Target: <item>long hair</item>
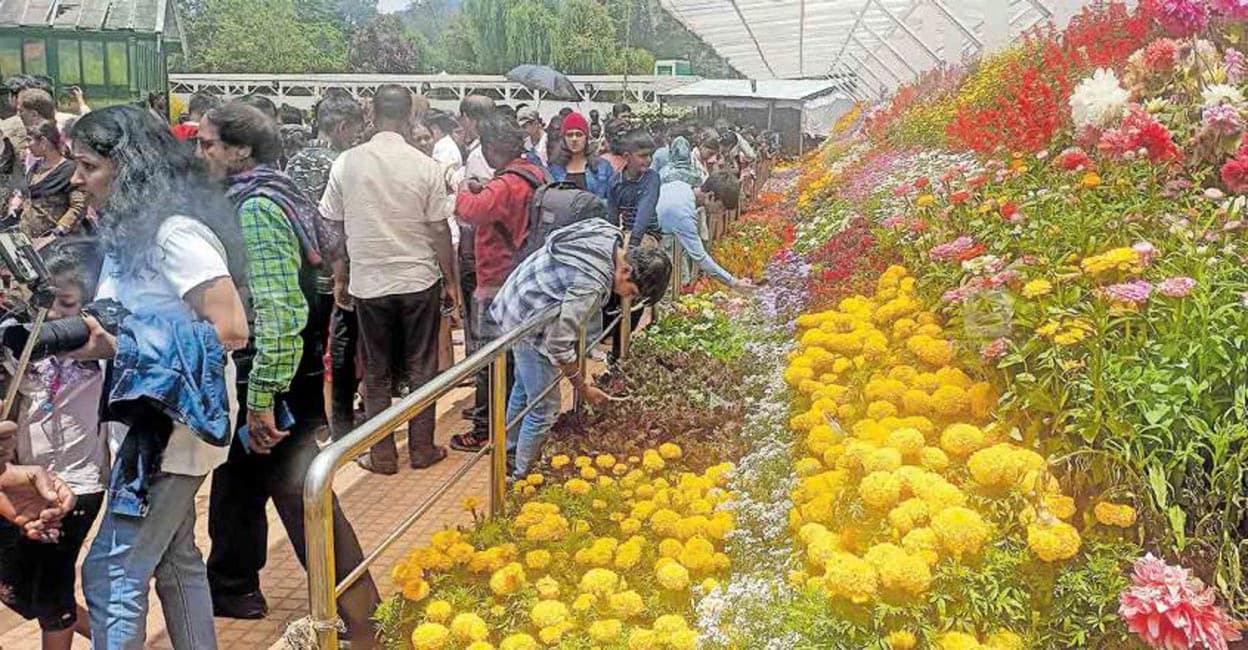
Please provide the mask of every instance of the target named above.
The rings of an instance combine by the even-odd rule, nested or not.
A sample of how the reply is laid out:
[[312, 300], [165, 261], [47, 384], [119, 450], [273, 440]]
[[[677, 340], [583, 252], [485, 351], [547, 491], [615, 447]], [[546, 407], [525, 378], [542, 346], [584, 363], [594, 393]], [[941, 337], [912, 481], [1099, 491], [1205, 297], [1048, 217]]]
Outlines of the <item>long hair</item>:
[[[571, 161], [572, 153], [568, 148], [562, 133], [560, 133], [557, 142], [553, 155], [550, 158], [550, 164], [562, 166], [566, 168], [567, 164]], [[599, 157], [598, 152], [594, 150], [593, 141], [586, 133], [585, 149], [582, 154], [586, 157], [586, 170], [591, 173], [599, 164]]]
[[161, 224], [170, 216], [179, 215], [199, 220], [212, 230], [226, 250], [228, 267], [236, 283], [243, 284], [246, 259], [239, 225], [221, 187], [210, 179], [189, 148], [175, 139], [170, 130], [147, 111], [128, 106], [114, 106], [90, 112], [79, 119], [71, 132], [75, 145], [85, 147], [110, 161], [115, 169], [109, 193], [100, 208], [100, 238], [105, 252], [113, 256], [123, 273], [134, 275], [151, 268], [158, 253], [156, 235]]

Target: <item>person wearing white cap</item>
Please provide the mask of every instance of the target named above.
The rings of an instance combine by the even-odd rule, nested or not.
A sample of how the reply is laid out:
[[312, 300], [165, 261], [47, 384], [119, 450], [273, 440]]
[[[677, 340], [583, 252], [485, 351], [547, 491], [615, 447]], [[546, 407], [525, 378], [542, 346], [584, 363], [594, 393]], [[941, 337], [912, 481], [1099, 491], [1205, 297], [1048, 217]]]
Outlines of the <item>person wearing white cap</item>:
[[543, 167], [548, 166], [547, 151], [547, 136], [543, 122], [537, 109], [533, 108], [525, 108], [518, 113], [517, 120], [526, 132], [525, 144], [527, 155], [530, 161]]

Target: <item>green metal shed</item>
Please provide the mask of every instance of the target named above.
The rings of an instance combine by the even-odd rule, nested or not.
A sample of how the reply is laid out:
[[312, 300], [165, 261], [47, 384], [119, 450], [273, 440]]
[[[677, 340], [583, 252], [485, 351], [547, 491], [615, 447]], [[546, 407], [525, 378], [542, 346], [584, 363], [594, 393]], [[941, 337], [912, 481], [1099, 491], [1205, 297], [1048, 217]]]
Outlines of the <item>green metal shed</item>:
[[168, 93], [167, 57], [180, 49], [182, 38], [173, 0], [0, 0], [0, 78], [22, 73], [44, 75], [53, 79], [61, 96], [67, 87], [77, 85], [83, 89], [90, 104], [94, 107], [143, 100], [151, 91], [163, 95]]

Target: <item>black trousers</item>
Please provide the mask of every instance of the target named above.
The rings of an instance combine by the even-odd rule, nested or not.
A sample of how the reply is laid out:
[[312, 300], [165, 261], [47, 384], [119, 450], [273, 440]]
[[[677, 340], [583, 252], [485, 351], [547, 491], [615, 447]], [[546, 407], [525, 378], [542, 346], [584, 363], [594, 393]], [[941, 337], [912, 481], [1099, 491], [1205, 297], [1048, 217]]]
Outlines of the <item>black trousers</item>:
[[[621, 302], [617, 294], [613, 292], [608, 301], [604, 306], [602, 314], [603, 325], [607, 326], [618, 316], [621, 310]], [[620, 358], [622, 347], [622, 329], [618, 323], [611, 331], [612, 349], [610, 360], [612, 364]], [[643, 310], [636, 310], [629, 315], [631, 326], [631, 332], [635, 334], [643, 314]]]
[[355, 312], [335, 307], [331, 321], [329, 339], [331, 387], [331, 416], [330, 421], [331, 433], [334, 440], [340, 439], [355, 428], [355, 397], [359, 383], [356, 364], [359, 336], [358, 318]]
[[[438, 336], [441, 319], [442, 281], [421, 292], [355, 300], [364, 355], [364, 399], [367, 418], [372, 419], [391, 405], [391, 390], [393, 378], [392, 362], [397, 361], [411, 389], [415, 391], [437, 375]], [[435, 461], [434, 432], [436, 421], [436, 408], [431, 406], [408, 423], [408, 449], [410, 462], [415, 465], [425, 465]], [[382, 470], [397, 468], [398, 457], [396, 444], [392, 433], [370, 449], [371, 460], [375, 468]]]
[[[475, 390], [473, 412], [473, 436], [479, 440], [489, 439], [489, 386], [491, 369], [488, 365], [475, 375]], [[493, 302], [492, 298], [473, 298], [472, 321], [475, 349], [479, 349], [497, 338], [501, 335], [498, 324], [488, 314]], [[513, 354], [509, 351], [506, 355], [507, 361], [505, 390], [505, 399], [510, 396], [511, 388], [515, 380], [515, 363]]]
[[[303, 487], [308, 467], [319, 451], [315, 431], [324, 424], [324, 402], [321, 378], [317, 375], [297, 376], [285, 397], [295, 419], [290, 435], [265, 455], [248, 453], [237, 436], [232, 444], [228, 461], [213, 472], [209, 508], [209, 534], [212, 542], [207, 564], [209, 584], [215, 597], [241, 595], [260, 590], [260, 572], [267, 560], [268, 526], [265, 505], [271, 497], [299, 561], [306, 567], [306, 548], [303, 500]], [[339, 600], [340, 613], [352, 636], [371, 633], [370, 616], [380, 601], [378, 590], [370, 575], [365, 574]], [[354, 529], [342, 511], [335, 495], [333, 502], [334, 547], [336, 580], [341, 580], [363, 560], [363, 553]], [[240, 405], [246, 404], [246, 387], [240, 383], [238, 397]], [[240, 426], [246, 420], [245, 405], [239, 414]]]

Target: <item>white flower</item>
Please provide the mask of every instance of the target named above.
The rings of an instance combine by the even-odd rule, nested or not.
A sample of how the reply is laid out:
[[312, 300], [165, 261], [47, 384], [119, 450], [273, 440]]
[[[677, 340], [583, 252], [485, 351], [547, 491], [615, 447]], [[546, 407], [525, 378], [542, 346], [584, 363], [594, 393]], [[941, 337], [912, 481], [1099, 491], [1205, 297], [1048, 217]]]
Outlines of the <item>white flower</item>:
[[1083, 80], [1074, 90], [1069, 101], [1071, 107], [1073, 120], [1077, 128], [1088, 126], [1106, 127], [1111, 125], [1123, 115], [1129, 99], [1129, 92], [1121, 86], [1118, 79], [1112, 70], [1102, 68], [1096, 70], [1091, 77]]
[[1204, 108], [1210, 108], [1224, 104], [1229, 105], [1238, 109], [1243, 107], [1245, 100], [1244, 96], [1238, 88], [1227, 84], [1215, 84], [1206, 87], [1202, 93], [1202, 100]]

